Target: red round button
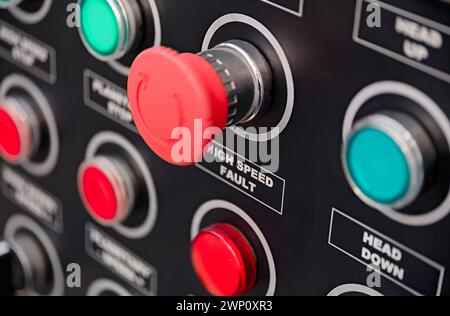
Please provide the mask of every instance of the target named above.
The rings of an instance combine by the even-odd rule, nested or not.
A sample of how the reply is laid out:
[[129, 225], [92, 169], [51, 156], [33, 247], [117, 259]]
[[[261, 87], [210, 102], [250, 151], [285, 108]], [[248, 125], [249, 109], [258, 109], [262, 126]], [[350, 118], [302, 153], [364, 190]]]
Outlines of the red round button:
[[14, 164], [18, 164], [30, 156], [33, 150], [33, 132], [31, 124], [32, 124], [30, 114], [22, 107], [21, 103], [13, 99], [9, 99], [4, 102], [5, 103], [0, 105], [0, 155], [7, 161]]
[[194, 269], [201, 282], [212, 295], [219, 296], [239, 296], [244, 294], [254, 287], [256, 280], [256, 259], [252, 247], [242, 233], [232, 226], [227, 224], [217, 224], [200, 232], [198, 236], [194, 239], [191, 253]]
[[140, 134], [153, 151], [163, 159], [175, 165], [189, 165], [201, 160], [205, 148], [212, 138], [225, 128], [228, 114], [228, 105], [227, 94], [220, 78], [212, 66], [201, 57], [190, 53], [180, 54], [168, 48], [162, 47], [155, 47], [142, 52], [136, 59], [131, 68], [128, 81], [128, 95], [133, 117]]
[[83, 164], [80, 169], [79, 174], [79, 191], [86, 208], [93, 218], [104, 225], [111, 226], [126, 219], [130, 211], [132, 200], [132, 194], [129, 187], [125, 182], [125, 177], [119, 169], [120, 167], [107, 157], [98, 157], [90, 161]]

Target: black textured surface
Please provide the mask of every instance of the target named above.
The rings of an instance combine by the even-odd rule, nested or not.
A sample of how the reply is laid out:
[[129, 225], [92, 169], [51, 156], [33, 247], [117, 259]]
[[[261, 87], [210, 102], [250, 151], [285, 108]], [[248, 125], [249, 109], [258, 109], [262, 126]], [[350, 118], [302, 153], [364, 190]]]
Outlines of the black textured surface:
[[[156, 184], [158, 200], [158, 219], [154, 230], [142, 240], [129, 240], [111, 229], [98, 227], [158, 269], [158, 295], [206, 295], [193, 272], [189, 258], [191, 220], [198, 207], [209, 200], [220, 199], [232, 202], [247, 212], [259, 226], [265, 235], [274, 255], [277, 276], [276, 295], [325, 295], [341, 284], [354, 283], [365, 284], [367, 273], [365, 267], [328, 245], [331, 211], [333, 206], [446, 267], [450, 268], [450, 216], [431, 226], [411, 227], [395, 222], [364, 204], [353, 194], [344, 176], [340, 161], [342, 122], [348, 104], [359, 90], [371, 83], [384, 80], [397, 80], [413, 86], [425, 92], [450, 116], [450, 89], [447, 83], [353, 42], [352, 35], [356, 1], [305, 0], [304, 17], [294, 16], [258, 0], [157, 0], [163, 31], [162, 44], [182, 51], [199, 52], [206, 30], [219, 17], [228, 13], [241, 13], [256, 18], [272, 31], [286, 52], [294, 75], [296, 100], [293, 114], [289, 124], [280, 137], [280, 170], [276, 173], [286, 180], [284, 215], [280, 215], [194, 166], [186, 168], [173, 167], [156, 157], [138, 135], [84, 105], [83, 94], [83, 70], [89, 69], [125, 88], [126, 78], [90, 56], [82, 45], [77, 30], [66, 27], [68, 0], [55, 0], [47, 18], [35, 25], [23, 25], [5, 11], [0, 11], [0, 19], [14, 25], [55, 48], [57, 53], [58, 79], [53, 86], [5, 60], [0, 59], [0, 79], [12, 73], [20, 73], [32, 79], [42, 90], [50, 101], [57, 120], [61, 143], [59, 160], [55, 170], [48, 176], [41, 178], [26, 175], [62, 201], [64, 216], [64, 231], [59, 235], [43, 225], [57, 248], [63, 265], [75, 262], [82, 266], [82, 289], [65, 289], [68, 295], [84, 294], [93, 279], [108, 278], [116, 281], [132, 292], [138, 294], [133, 288], [88, 256], [84, 249], [85, 223], [91, 221], [78, 196], [76, 178], [78, 168], [83, 159], [88, 142], [98, 132], [108, 130], [117, 132], [131, 141], [146, 159]], [[412, 1], [392, 0], [386, 2], [445, 24], [449, 22], [450, 8], [437, 1], [416, 0]], [[233, 23], [223, 28], [213, 39], [214, 43], [236, 38], [250, 41], [269, 55], [273, 54], [264, 39], [251, 28]], [[279, 80], [275, 82], [272, 110], [260, 125], [277, 121], [283, 110], [285, 84]], [[14, 213], [27, 213], [1, 195], [0, 200], [0, 234], [7, 219]], [[219, 210], [210, 217], [235, 223], [252, 238], [251, 230], [232, 214]], [[260, 268], [260, 280], [254, 294], [264, 295], [267, 284], [267, 267], [263, 261]], [[384, 294], [409, 294], [385, 279], [380, 291]], [[445, 275], [441, 294], [450, 294], [450, 285]], [[278, 60], [272, 60], [275, 78], [280, 70]], [[22, 175], [27, 173], [20, 168], [16, 168]], [[148, 41], [140, 49], [150, 46]], [[257, 254], [263, 251], [257, 247]]]

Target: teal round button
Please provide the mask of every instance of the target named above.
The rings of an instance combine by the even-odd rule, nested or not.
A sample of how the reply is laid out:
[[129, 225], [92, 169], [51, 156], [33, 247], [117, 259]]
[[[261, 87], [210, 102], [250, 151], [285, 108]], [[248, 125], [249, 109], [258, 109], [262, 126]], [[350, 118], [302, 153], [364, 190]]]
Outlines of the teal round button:
[[405, 198], [408, 194], [411, 182], [411, 175], [408, 161], [400, 147], [391, 136], [380, 130], [373, 128], [364, 128], [354, 133], [348, 143], [346, 150], [346, 160], [348, 171], [354, 183], [362, 193], [375, 202], [388, 205], [398, 202]]
[[120, 16], [116, 16], [121, 13], [113, 3], [115, 3], [107, 0], [81, 0], [80, 5], [80, 17], [81, 31], [86, 43], [93, 52], [102, 56], [109, 56], [114, 54], [120, 47], [120, 40], [121, 34], [125, 31], [120, 27], [124, 27], [120, 23]]
[[22, 0], [0, 0], [0, 8], [9, 8], [19, 4]]

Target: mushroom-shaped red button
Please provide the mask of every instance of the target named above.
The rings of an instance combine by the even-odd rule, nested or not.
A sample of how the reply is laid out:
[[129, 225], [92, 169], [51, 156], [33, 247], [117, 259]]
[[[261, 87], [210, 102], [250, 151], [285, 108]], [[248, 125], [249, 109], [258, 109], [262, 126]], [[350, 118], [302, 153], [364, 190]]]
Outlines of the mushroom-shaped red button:
[[204, 286], [212, 295], [219, 296], [239, 296], [244, 294], [251, 290], [255, 285], [257, 272], [255, 255], [250, 244], [243, 234], [233, 226], [226, 224], [217, 224], [200, 232], [193, 242], [191, 254], [194, 269], [201, 282]]
[[110, 226], [125, 221], [130, 213], [134, 203], [134, 187], [131, 175], [123, 163], [113, 158], [105, 156], [98, 156], [82, 164], [79, 170], [78, 181], [80, 195], [87, 210], [94, 219], [105, 226]]
[[226, 91], [219, 76], [213, 67], [202, 57], [189, 53], [180, 54], [168, 48], [156, 47], [147, 50], [140, 54], [134, 62], [131, 68], [128, 81], [128, 95], [133, 117], [140, 134], [153, 151], [163, 159], [177, 165], [189, 165], [201, 160], [206, 145], [226, 126], [228, 113], [228, 100]]
[[37, 120], [29, 107], [21, 100], [10, 97], [1, 102], [0, 107], [0, 154], [7, 162], [14, 164], [19, 164], [31, 157], [36, 148], [39, 134], [37, 126]]

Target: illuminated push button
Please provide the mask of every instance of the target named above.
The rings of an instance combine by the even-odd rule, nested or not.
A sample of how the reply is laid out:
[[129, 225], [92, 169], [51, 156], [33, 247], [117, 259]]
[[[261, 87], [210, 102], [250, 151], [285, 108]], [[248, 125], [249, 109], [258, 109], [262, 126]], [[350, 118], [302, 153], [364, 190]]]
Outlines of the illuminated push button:
[[12, 164], [19, 164], [32, 157], [37, 149], [40, 139], [40, 135], [38, 119], [29, 104], [23, 99], [19, 97], [9, 97], [0, 102], [0, 154], [3, 159]]
[[[234, 39], [197, 55], [189, 53], [180, 54], [168, 48], [162, 47], [151, 48], [140, 54], [132, 65], [128, 81], [128, 94], [133, 118], [142, 137], [155, 153], [168, 162], [178, 165], [190, 165], [200, 160], [208, 143], [227, 126], [248, 122], [266, 110], [271, 89], [272, 77], [269, 66], [262, 54], [252, 44]], [[180, 137], [183, 136], [185, 145], [180, 156], [176, 147]]]
[[89, 52], [98, 59], [105, 61], [109, 61], [118, 59], [122, 57], [128, 52], [135, 42], [138, 32], [142, 24], [142, 19], [140, 10], [136, 0], [80, 0], [80, 22], [81, 26], [79, 29], [82, 40]]
[[387, 112], [369, 116], [357, 123], [351, 135], [344, 146], [343, 153], [344, 166], [348, 179], [357, 195], [369, 205], [390, 207], [398, 209], [405, 207], [417, 199], [423, 188], [427, 170], [436, 158], [436, 152], [429, 136], [423, 127], [413, 118], [405, 114], [397, 112]]
[[10, 8], [15, 6], [21, 3], [24, 0], [0, 0], [0, 8], [4, 9], [6, 8]]
[[0, 241], [0, 274], [2, 278], [2, 284], [0, 287], [0, 293], [3, 295], [15, 295], [17, 290], [32, 290], [37, 293], [45, 293], [51, 285], [53, 281], [53, 275], [49, 257], [41, 243], [34, 236], [24, 231], [17, 234], [13, 240], [4, 241]]
[[131, 170], [125, 162], [115, 158], [103, 156], [99, 156], [82, 164], [79, 171], [78, 182], [80, 195], [87, 210], [94, 219], [105, 226], [110, 226], [125, 221], [130, 214], [133, 208], [135, 200], [135, 179]]
[[199, 279], [204, 286], [212, 295], [219, 296], [239, 296], [245, 294], [255, 286], [257, 272], [255, 255], [251, 246], [243, 234], [234, 227], [227, 224], [217, 224], [200, 232], [194, 240], [192, 246], [191, 256], [194, 269]]

